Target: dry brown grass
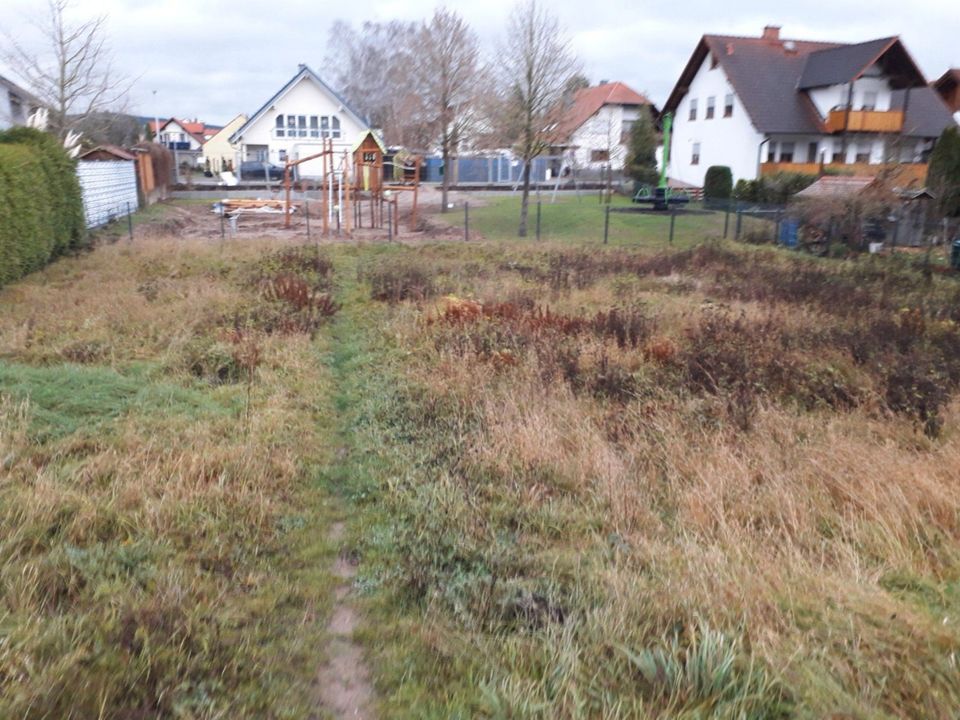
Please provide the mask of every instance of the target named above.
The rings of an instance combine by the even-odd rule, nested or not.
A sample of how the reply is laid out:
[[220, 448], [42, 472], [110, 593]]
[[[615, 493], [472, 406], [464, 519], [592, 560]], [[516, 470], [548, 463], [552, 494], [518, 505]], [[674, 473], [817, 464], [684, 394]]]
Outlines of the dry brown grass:
[[[771, 296], [805, 294], [825, 281], [813, 269], [785, 291], [762, 287], [793, 267], [771, 259], [743, 259], [759, 268], [757, 286], [733, 290], [695, 263], [663, 276], [618, 272], [560, 291], [505, 269], [453, 291], [468, 299], [394, 311], [392, 331], [408, 354], [405, 371], [424, 398], [418, 443], [436, 448], [414, 492], [401, 482], [392, 489], [424, 548], [400, 543], [422, 563], [404, 592], [427, 602], [423, 640], [437, 653], [460, 658], [459, 651], [430, 638], [447, 631], [478, 651], [471, 670], [488, 679], [485, 709], [510, 708], [523, 717], [777, 717], [781, 716], [950, 717], [960, 698], [955, 652], [960, 645], [960, 471], [960, 400], [945, 373], [941, 381], [951, 399], [939, 410], [939, 436], [930, 438], [917, 418], [887, 405], [885, 367], [858, 360], [846, 337], [860, 337], [874, 357], [908, 366], [917, 355], [898, 355], [897, 347], [923, 348], [955, 329], [932, 300], [926, 326], [908, 313], [863, 307], [861, 316]], [[709, 634], [704, 625], [739, 639], [741, 674], [722, 681], [734, 684], [708, 702], [687, 686], [666, 698], [633, 677], [618, 648], [633, 648], [645, 663], [672, 636], [696, 649]], [[652, 333], [636, 349], [573, 325], [520, 323], [497, 304], [517, 301], [588, 321], [599, 310], [643, 306], [653, 321]], [[870, 298], [870, 285], [847, 290], [844, 276], [829, 291]], [[892, 270], [886, 284], [909, 297], [915, 290]], [[615, 393], [595, 391], [609, 386], [613, 367], [623, 374]], [[530, 635], [516, 629], [517, 606], [523, 608]], [[764, 668], [766, 680], [751, 680], [749, 668]], [[427, 520], [432, 507], [444, 520]], [[885, 308], [898, 302], [890, 289]]]
[[[311, 480], [331, 458], [329, 413], [320, 414], [329, 397], [329, 380], [308, 333], [278, 334], [234, 327], [238, 314], [262, 301], [247, 277], [277, 243], [237, 242], [229, 246], [167, 238], [101, 247], [92, 253], [60, 262], [0, 292], [5, 311], [0, 321], [0, 611], [5, 637], [0, 654], [0, 715], [7, 717], [302, 717], [312, 710], [312, 677], [323, 635], [323, 623], [314, 619], [330, 604], [332, 580], [326, 572], [325, 509]], [[238, 375], [220, 383], [191, 371], [190, 358], [197, 344], [222, 349], [223, 362], [236, 363]], [[244, 335], [243, 343], [231, 343], [231, 333]]]

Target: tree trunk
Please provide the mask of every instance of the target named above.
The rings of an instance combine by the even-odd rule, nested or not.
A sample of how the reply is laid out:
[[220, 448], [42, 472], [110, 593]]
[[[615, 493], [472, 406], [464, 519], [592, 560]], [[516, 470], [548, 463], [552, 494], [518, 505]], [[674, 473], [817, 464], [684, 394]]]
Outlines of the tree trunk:
[[524, 169], [523, 186], [521, 200], [521, 205], [520, 222], [518, 230], [518, 237], [527, 237], [528, 206], [529, 204], [531, 160], [527, 158], [524, 163]]
[[442, 162], [443, 172], [441, 188], [442, 195], [441, 204], [441, 213], [448, 213], [448, 196], [450, 181], [450, 171], [449, 162], [450, 156], [448, 143], [444, 143], [442, 149]]

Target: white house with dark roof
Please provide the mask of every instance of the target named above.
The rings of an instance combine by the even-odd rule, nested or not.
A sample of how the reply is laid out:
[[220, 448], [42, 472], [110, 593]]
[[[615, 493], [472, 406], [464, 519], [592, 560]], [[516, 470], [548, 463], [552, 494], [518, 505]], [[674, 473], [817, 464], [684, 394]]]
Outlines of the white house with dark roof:
[[5, 129], [14, 126], [25, 124], [30, 115], [42, 105], [33, 95], [10, 80], [0, 75], [0, 129]]
[[923, 182], [926, 158], [937, 137], [952, 121], [949, 109], [929, 85], [898, 37], [849, 44], [781, 39], [778, 27], [768, 26], [761, 37], [703, 35], [663, 109], [674, 114], [669, 171], [670, 178], [701, 187], [708, 166], [729, 165], [735, 180], [783, 171], [816, 174], [824, 166], [845, 166], [846, 173], [875, 174], [884, 165], [895, 164], [905, 184]]
[[[281, 166], [288, 158], [294, 159], [306, 157], [321, 152], [324, 138], [333, 141], [334, 152], [353, 152], [371, 131], [366, 120], [306, 65], [300, 65], [297, 74], [258, 110], [230, 138], [230, 143], [235, 146], [242, 161], [267, 161]], [[322, 175], [322, 160], [304, 162], [297, 172], [305, 177]]]

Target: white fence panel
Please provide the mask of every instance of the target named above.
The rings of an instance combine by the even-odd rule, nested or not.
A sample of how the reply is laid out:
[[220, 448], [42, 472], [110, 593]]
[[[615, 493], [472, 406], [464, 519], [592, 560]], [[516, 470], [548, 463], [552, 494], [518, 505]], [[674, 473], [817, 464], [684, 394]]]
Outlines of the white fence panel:
[[80, 161], [77, 166], [77, 173], [82, 192], [87, 228], [93, 228], [101, 226], [116, 218], [124, 216], [138, 209], [137, 182], [134, 161]]

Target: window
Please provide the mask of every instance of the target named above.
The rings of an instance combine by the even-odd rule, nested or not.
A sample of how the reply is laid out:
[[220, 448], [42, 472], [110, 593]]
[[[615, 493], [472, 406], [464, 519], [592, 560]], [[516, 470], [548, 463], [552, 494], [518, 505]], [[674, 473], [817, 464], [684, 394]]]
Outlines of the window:
[[287, 115], [287, 137], [296, 137], [296, 117], [292, 115]]
[[285, 149], [280, 149], [278, 152], [279, 161], [282, 162], [286, 162], [287, 158], [287, 150]]
[[768, 163], [772, 163], [776, 162], [776, 142], [770, 141], [768, 145], [767, 160]]
[[793, 142], [782, 142], [780, 145], [780, 162], [785, 163], [793, 162], [795, 145]]
[[310, 116], [310, 137], [316, 138], [320, 136], [319, 131], [319, 120], [318, 116]]
[[845, 159], [844, 154], [842, 143], [839, 141], [835, 141], [834, 143], [832, 156], [831, 161], [837, 164], [841, 164], [845, 163]]
[[809, 163], [819, 162], [818, 151], [818, 142], [810, 142], [808, 146], [808, 150], [807, 161]]
[[695, 121], [697, 116], [697, 99], [693, 97], [690, 101], [689, 112], [689, 120]]
[[281, 138], [285, 136], [284, 125], [284, 115], [278, 115], [276, 119], [276, 124], [275, 133], [276, 137]]
[[610, 158], [609, 150], [591, 150], [591, 162], [608, 162]]
[[724, 118], [732, 117], [733, 113], [734, 103], [734, 97], [732, 93], [725, 95], [724, 114]]
[[869, 163], [872, 149], [872, 143], [868, 141], [867, 142], [861, 141], [857, 143], [855, 162], [860, 163]]
[[298, 123], [298, 137], [307, 137], [307, 129], [306, 116], [301, 115], [297, 117]]
[[341, 138], [340, 122], [339, 118], [335, 116], [331, 117], [332, 125], [332, 138]]
[[22, 102], [19, 96], [9, 92], [10, 116], [14, 123], [20, 123], [24, 121], [24, 116]]
[[713, 119], [715, 114], [715, 100], [716, 100], [714, 96], [708, 96], [707, 101], [705, 119]]
[[861, 110], [872, 111], [875, 109], [877, 101], [877, 92], [864, 92]]
[[363, 154], [363, 163], [376, 163], [376, 152], [366, 152], [366, 150]]
[[325, 138], [330, 137], [329, 122], [329, 116], [323, 116], [320, 118], [321, 126], [321, 136]]
[[692, 149], [691, 165], [698, 165], [700, 162], [700, 152], [701, 148], [700, 143], [694, 143]]

